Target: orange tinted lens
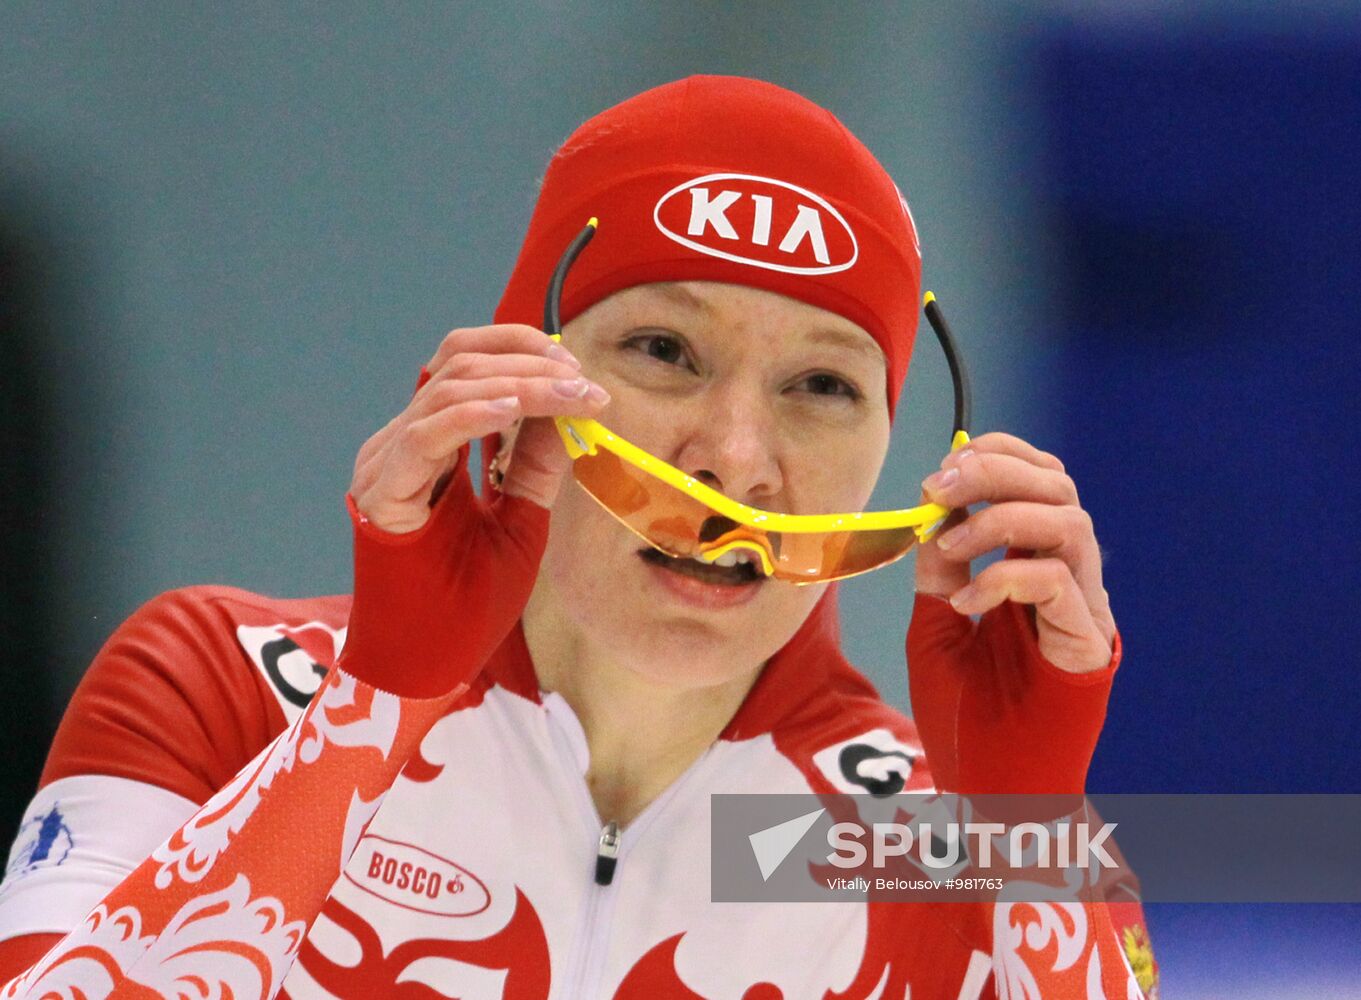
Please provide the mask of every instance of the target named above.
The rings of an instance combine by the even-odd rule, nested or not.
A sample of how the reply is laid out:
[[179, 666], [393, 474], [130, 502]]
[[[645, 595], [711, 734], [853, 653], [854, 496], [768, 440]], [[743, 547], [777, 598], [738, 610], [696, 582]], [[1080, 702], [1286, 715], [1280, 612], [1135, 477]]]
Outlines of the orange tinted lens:
[[602, 447], [596, 453], [579, 456], [572, 466], [575, 479], [597, 502], [637, 535], [671, 555], [692, 558], [734, 540], [758, 534], [766, 540], [777, 578], [799, 583], [824, 582], [862, 573], [901, 558], [914, 544], [917, 536], [911, 527], [870, 530], [806, 533], [784, 532], [756, 532], [719, 515], [699, 500], [632, 465]]
[[683, 492], [644, 472], [601, 447], [595, 454], [581, 455], [573, 464], [573, 474], [582, 487], [614, 516], [641, 537], [672, 555], [686, 557], [697, 556], [704, 522], [714, 514], [708, 507]]
[[771, 541], [778, 554], [776, 575], [789, 580], [806, 582], [834, 580], [859, 574], [893, 562], [907, 553], [916, 542], [916, 534], [910, 526], [881, 529], [811, 533], [788, 533], [771, 534]]

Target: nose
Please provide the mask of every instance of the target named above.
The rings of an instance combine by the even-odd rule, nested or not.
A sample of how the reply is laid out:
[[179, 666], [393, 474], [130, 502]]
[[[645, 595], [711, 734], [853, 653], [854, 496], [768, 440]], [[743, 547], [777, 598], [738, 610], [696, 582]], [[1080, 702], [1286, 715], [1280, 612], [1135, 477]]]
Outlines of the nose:
[[784, 488], [780, 456], [779, 430], [770, 402], [752, 387], [732, 386], [713, 390], [703, 405], [693, 407], [694, 419], [673, 464], [730, 498], [755, 506], [769, 506], [769, 500], [780, 495]]

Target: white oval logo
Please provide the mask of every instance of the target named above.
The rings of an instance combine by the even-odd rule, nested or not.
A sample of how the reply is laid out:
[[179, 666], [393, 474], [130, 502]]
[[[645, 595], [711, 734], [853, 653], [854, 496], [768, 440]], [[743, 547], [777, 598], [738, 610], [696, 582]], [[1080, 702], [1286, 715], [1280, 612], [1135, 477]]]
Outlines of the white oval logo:
[[427, 914], [452, 917], [471, 916], [486, 910], [490, 903], [489, 893], [484, 883], [467, 869], [421, 848], [368, 833], [360, 841], [343, 874], [349, 881], [365, 891], [395, 905]]
[[847, 221], [825, 199], [806, 189], [770, 178], [736, 173], [713, 173], [686, 182], [665, 193], [654, 208], [654, 221], [660, 231], [671, 240], [706, 255], [766, 269], [793, 274], [831, 274], [851, 268], [858, 258], [858, 243]]

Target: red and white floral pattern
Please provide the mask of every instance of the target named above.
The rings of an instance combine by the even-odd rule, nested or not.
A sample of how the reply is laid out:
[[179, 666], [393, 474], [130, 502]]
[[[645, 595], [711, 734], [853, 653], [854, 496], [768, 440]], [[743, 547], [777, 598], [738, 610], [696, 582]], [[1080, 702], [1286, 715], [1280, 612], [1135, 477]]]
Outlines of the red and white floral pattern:
[[67, 940], [67, 947], [51, 955], [6, 987], [4, 998], [37, 997], [54, 1000], [88, 1000], [139, 993], [138, 986], [152, 995], [179, 1000], [266, 1000], [274, 995], [298, 950], [307, 926], [302, 920], [286, 921], [281, 902], [269, 897], [251, 898], [249, 878], [239, 874], [227, 889], [192, 898], [156, 935], [143, 935], [142, 914], [136, 906], [124, 906], [111, 914], [101, 904]]
[[[176, 1000], [267, 1000], [277, 993], [300, 948], [306, 929], [403, 764], [447, 703], [442, 700], [404, 702], [334, 669], [304, 714], [183, 825], [39, 963], [5, 987], [2, 998], [33, 997], [54, 1000], [86, 1000], [114, 996], [152, 996]], [[310, 828], [312, 849], [302, 853], [278, 850], [301, 825]], [[297, 784], [298, 796], [283, 790]]]
[[[160, 865], [155, 878], [157, 888], [164, 889], [177, 877], [186, 882], [198, 882], [207, 876], [234, 836], [253, 815], [261, 799], [279, 775], [292, 771], [296, 763], [311, 764], [317, 761], [329, 743], [340, 747], [377, 749], [385, 760], [391, 753], [401, 713], [401, 703], [398, 697], [366, 687], [361, 699], [355, 679], [336, 670], [306, 713], [284, 732], [152, 855]], [[379, 799], [374, 799], [358, 812], [367, 819], [376, 810]], [[352, 850], [357, 834], [347, 844]]]
[[[1101, 908], [1079, 903], [1051, 902], [999, 902], [994, 909], [994, 968], [997, 1000], [1044, 1000], [1045, 996], [1084, 997], [1088, 1000], [1145, 1000], [1142, 992], [1110, 926], [1091, 918], [1102, 913]], [[1119, 968], [1112, 981], [1103, 980], [1103, 953], [1111, 968]]]

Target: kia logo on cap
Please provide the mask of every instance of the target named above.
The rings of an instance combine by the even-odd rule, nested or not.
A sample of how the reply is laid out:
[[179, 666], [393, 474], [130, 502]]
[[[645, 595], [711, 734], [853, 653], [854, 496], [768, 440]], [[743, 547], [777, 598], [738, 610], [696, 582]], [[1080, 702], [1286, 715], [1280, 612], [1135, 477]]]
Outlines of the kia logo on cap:
[[690, 180], [666, 193], [656, 204], [653, 218], [659, 230], [672, 241], [707, 255], [770, 270], [798, 274], [830, 274], [849, 269], [858, 259], [858, 243], [848, 223], [825, 199], [799, 186], [764, 177], [731, 173], [714, 173]]

